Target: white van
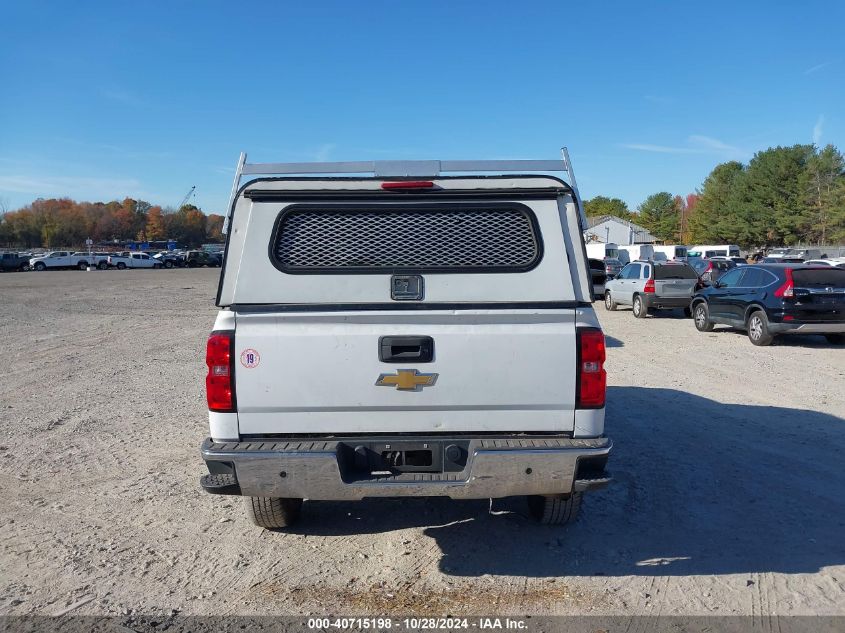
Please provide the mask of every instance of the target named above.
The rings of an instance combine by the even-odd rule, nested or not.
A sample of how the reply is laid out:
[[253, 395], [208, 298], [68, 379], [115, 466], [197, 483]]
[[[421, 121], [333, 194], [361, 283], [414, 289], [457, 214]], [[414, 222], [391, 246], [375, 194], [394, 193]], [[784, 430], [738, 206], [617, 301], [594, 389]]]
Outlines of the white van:
[[688, 258], [734, 257], [740, 257], [740, 249], [738, 245], [726, 244], [721, 245], [698, 245], [687, 249], [687, 254]]
[[603, 260], [610, 258], [611, 259], [618, 259], [619, 255], [619, 248], [617, 244], [613, 243], [586, 243], [586, 249], [588, 258]]
[[654, 247], [649, 244], [640, 244], [636, 245], [625, 245], [619, 247], [619, 258], [623, 265], [638, 260], [646, 260], [654, 258]]
[[666, 260], [671, 261], [687, 261], [687, 247], [680, 245], [655, 245], [653, 248], [655, 262], [659, 259], [665, 259], [659, 255], [664, 255]]

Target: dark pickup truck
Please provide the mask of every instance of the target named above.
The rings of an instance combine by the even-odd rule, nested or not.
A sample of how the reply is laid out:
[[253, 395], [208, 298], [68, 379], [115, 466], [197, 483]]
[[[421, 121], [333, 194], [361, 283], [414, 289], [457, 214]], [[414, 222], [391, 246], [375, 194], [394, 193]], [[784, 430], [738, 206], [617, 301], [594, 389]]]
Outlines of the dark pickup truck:
[[22, 257], [15, 253], [2, 253], [0, 256], [0, 271], [4, 272], [9, 271], [25, 271], [29, 270], [29, 257]]

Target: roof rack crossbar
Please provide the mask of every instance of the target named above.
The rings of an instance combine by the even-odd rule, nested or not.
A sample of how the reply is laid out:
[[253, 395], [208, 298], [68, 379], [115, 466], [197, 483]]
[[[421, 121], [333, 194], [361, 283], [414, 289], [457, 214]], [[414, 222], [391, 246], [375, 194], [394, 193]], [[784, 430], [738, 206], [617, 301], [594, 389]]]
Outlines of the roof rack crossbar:
[[[372, 174], [376, 177], [411, 178], [434, 178], [445, 173], [506, 172], [524, 173], [539, 172], [565, 172], [576, 198], [581, 216], [583, 212], [568, 152], [565, 147], [561, 149], [561, 160], [455, 160], [391, 161], [315, 162], [281, 163], [246, 163], [246, 153], [240, 153], [224, 225], [224, 233], [228, 228], [229, 220], [242, 177], [248, 175], [298, 175], [303, 176], [325, 174], [337, 175], [350, 174]], [[582, 217], [582, 225], [586, 227], [586, 220]]]
[[377, 175], [391, 177], [432, 177], [451, 172], [506, 172], [529, 171], [552, 172], [561, 171], [568, 172], [564, 161], [548, 160], [464, 160], [438, 161], [378, 161], [344, 162], [270, 163], [245, 163], [241, 171], [243, 175], [261, 175], [351, 174], [371, 173]]

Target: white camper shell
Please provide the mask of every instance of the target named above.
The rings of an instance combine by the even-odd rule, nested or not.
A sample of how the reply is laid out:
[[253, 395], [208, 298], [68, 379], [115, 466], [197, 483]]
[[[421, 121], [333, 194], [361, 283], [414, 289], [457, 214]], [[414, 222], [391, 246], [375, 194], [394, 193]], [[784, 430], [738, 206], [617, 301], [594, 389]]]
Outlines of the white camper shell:
[[687, 247], [680, 245], [653, 245], [653, 259], [656, 261], [660, 260], [671, 261], [687, 261]]
[[619, 246], [614, 243], [601, 243], [591, 242], [586, 244], [587, 257], [599, 260], [612, 259], [618, 259], [619, 255]]
[[[481, 498], [528, 495], [532, 513], [544, 522], [560, 523], [573, 517], [583, 491], [604, 486], [610, 479], [603, 468], [612, 444], [604, 435], [604, 342], [591, 302], [591, 279], [581, 232], [585, 224], [575, 184], [538, 172], [571, 171], [566, 155], [563, 161], [512, 161], [247, 165], [242, 154], [227, 223], [227, 244], [216, 302], [221, 309], [208, 344], [210, 437], [201, 449], [210, 472], [200, 482], [208, 492], [245, 495], [251, 519], [265, 527], [282, 527], [294, 519], [303, 499], [358, 499], [375, 496], [439, 496]], [[240, 174], [276, 174], [240, 184]]]
[[619, 247], [619, 258], [623, 265], [638, 260], [649, 260], [654, 258], [654, 249], [652, 245], [648, 244], [639, 244], [637, 245], [623, 245]]

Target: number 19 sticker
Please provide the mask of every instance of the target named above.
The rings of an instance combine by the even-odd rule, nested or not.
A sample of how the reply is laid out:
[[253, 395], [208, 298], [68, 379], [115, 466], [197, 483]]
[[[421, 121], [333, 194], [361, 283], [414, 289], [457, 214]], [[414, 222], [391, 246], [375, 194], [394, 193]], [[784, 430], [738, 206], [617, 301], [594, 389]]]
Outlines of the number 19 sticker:
[[247, 368], [254, 368], [258, 366], [260, 361], [260, 356], [258, 352], [253, 349], [249, 348], [242, 351], [240, 357], [240, 361], [243, 366]]

